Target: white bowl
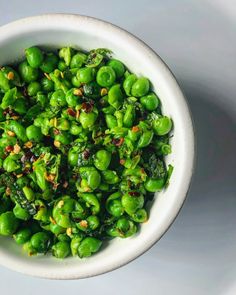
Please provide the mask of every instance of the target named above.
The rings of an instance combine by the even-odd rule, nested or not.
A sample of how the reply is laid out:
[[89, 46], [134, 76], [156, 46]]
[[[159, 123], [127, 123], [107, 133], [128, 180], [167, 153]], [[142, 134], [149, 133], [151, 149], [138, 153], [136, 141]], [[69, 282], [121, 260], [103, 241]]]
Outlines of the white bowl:
[[16, 245], [13, 240], [4, 237], [0, 237], [0, 264], [17, 271], [30, 275], [47, 278], [60, 279], [73, 279], [90, 277], [113, 270], [131, 261], [149, 249], [167, 230], [176, 217], [186, 197], [193, 171], [194, 155], [194, 139], [192, 122], [189, 110], [183, 94], [173, 75], [165, 64], [156, 53], [141, 41], [129, 33], [109, 23], [89, 17], [76, 15], [54, 14], [25, 18], [0, 27], [0, 65], [10, 64], [23, 56], [24, 49], [33, 45], [58, 48], [68, 45], [86, 50], [100, 47], [112, 49], [114, 56], [120, 59], [132, 71], [137, 74], [146, 76], [151, 80], [155, 91], [161, 99], [163, 113], [172, 118], [174, 123], [174, 135], [171, 141], [173, 151], [171, 155], [167, 157], [167, 163], [171, 163], [175, 168], [168, 188], [163, 192], [156, 194], [154, 201], [150, 206], [150, 216], [148, 222], [141, 225], [141, 229], [135, 236], [128, 239], [121, 239], [117, 238], [112, 241], [98, 253], [90, 258], [86, 259], [69, 258], [61, 261], [49, 256], [28, 257], [22, 251], [21, 247]]

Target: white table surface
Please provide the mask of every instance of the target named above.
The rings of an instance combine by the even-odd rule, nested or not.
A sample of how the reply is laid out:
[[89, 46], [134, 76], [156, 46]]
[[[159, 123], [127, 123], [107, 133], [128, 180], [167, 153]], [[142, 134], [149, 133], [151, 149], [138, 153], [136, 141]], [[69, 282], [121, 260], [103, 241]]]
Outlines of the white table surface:
[[146, 294], [171, 295], [175, 294], [188, 295], [230, 295], [236, 294], [236, 152], [236, 37], [236, 4], [234, 0], [164, 0], [138, 0], [124, 1], [105, 0], [101, 1], [59, 0], [23, 0], [0, 0], [0, 25], [22, 17], [45, 13], [61, 12], [86, 14], [107, 20], [124, 28], [141, 38], [155, 50], [167, 63], [175, 74], [187, 96], [194, 117], [197, 139], [197, 159], [196, 172], [188, 198], [180, 214], [170, 229], [158, 243], [144, 255], [128, 265], [110, 273], [94, 278], [77, 281], [51, 281], [28, 277], [0, 267], [0, 293], [9, 295], [18, 294], [31, 295], [54, 294], [109, 294], [118, 295], [122, 294], [135, 295]]

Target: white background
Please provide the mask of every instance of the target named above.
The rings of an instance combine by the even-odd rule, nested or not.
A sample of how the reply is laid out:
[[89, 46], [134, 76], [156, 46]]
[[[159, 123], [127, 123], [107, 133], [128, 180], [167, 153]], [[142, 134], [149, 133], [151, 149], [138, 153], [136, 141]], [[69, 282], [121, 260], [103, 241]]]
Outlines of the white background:
[[197, 140], [197, 159], [196, 172], [188, 198], [180, 214], [171, 228], [159, 242], [145, 254], [125, 267], [98, 277], [77, 281], [51, 281], [27, 277], [0, 267], [0, 293], [9, 295], [18, 294], [31, 295], [54, 294], [89, 294], [104, 295], [108, 294], [119, 295], [123, 294], [136, 295], [145, 294], [174, 295], [230, 295], [236, 294], [236, 152], [236, 60], [235, 56], [236, 35], [236, 2], [232, 0], [170, 0], [120, 1], [106, 0], [102, 1], [88, 0], [84, 1], [76, 0], [42, 0], [38, 1], [28, 0], [0, 0], [0, 25], [22, 17], [44, 13], [61, 12], [80, 13], [104, 19], [120, 26], [140, 37], [160, 55], [173, 71], [186, 94], [194, 117]]

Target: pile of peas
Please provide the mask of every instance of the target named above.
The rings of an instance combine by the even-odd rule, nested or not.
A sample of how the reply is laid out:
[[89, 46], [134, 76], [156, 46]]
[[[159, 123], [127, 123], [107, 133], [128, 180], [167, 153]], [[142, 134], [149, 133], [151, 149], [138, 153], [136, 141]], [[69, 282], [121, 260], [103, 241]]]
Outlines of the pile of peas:
[[42, 51], [39, 47], [32, 47], [25, 50], [25, 59], [18, 65], [0, 67], [0, 234], [4, 236], [13, 236], [17, 244], [23, 245], [23, 249], [30, 255], [51, 252], [56, 258], [64, 258], [71, 255], [82, 258], [90, 256], [99, 250], [104, 240], [115, 237], [126, 238], [136, 234], [139, 224], [148, 221], [148, 214], [145, 208], [148, 201], [152, 200], [154, 193], [163, 189], [168, 183], [173, 167], [165, 165], [164, 156], [170, 153], [169, 134], [172, 129], [172, 120], [161, 113], [160, 100], [153, 91], [149, 80], [129, 72], [122, 62], [113, 58], [110, 51], [106, 49], [96, 49], [86, 53], [69, 47], [62, 48], [55, 52]]

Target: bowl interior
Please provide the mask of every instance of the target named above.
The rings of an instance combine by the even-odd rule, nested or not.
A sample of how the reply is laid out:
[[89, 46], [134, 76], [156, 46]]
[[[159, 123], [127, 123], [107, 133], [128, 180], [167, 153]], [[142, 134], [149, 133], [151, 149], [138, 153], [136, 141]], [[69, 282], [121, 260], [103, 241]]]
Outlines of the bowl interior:
[[174, 78], [166, 66], [157, 55], [143, 43], [128, 33], [110, 24], [92, 18], [70, 15], [45, 15], [21, 20], [0, 28], [0, 66], [19, 60], [22, 56], [25, 48], [34, 45], [52, 48], [58, 48], [69, 45], [79, 49], [88, 50], [100, 47], [111, 49], [116, 57], [122, 61], [130, 70], [139, 75], [143, 75], [149, 78], [153, 85], [154, 90], [158, 95], [162, 103], [162, 111], [174, 120], [174, 135], [171, 141], [173, 152], [166, 160], [175, 167], [169, 187], [164, 191], [156, 195], [150, 209], [149, 221], [142, 225], [138, 234], [128, 239], [115, 239], [109, 242], [109, 246], [105, 245], [103, 250], [90, 258], [81, 260], [73, 258], [69, 258], [61, 261], [49, 256], [40, 256], [32, 258], [27, 257], [12, 239], [0, 237], [0, 263], [13, 269], [26, 273], [43, 277], [58, 278], [79, 278], [93, 276], [116, 268], [130, 261], [141, 254], [150, 247], [162, 236], [176, 216], [185, 198], [191, 178], [193, 165], [193, 139], [192, 124], [187, 105], [181, 92]]

